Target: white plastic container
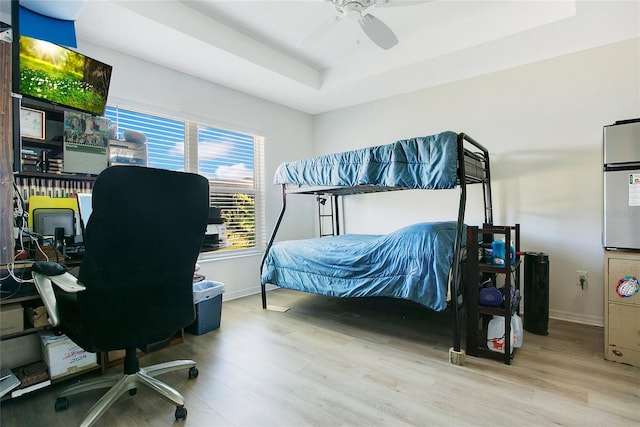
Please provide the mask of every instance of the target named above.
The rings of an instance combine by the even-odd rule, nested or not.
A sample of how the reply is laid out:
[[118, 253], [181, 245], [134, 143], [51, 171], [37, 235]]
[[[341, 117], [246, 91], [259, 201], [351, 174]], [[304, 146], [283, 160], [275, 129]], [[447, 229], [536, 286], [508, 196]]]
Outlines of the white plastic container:
[[511, 323], [512, 333], [515, 334], [516, 338], [515, 342], [514, 347], [518, 348], [522, 346], [523, 340], [523, 323], [521, 317], [516, 314], [512, 315]]
[[[487, 346], [490, 350], [504, 354], [505, 336], [504, 316], [494, 316], [489, 322], [487, 330]], [[510, 346], [511, 352], [522, 345], [523, 339], [523, 330], [521, 318], [515, 313], [511, 318], [511, 339]]]
[[108, 149], [109, 165], [128, 165], [147, 166], [148, 150], [146, 143], [138, 143], [111, 139], [109, 142]]

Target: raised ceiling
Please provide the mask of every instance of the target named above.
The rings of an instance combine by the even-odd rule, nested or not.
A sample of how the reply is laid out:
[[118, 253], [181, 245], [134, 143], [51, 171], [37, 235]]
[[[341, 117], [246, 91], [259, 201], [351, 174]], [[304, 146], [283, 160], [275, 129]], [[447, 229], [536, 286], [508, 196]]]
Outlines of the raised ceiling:
[[275, 1], [215, 1], [207, 0], [121, 1], [88, 1], [76, 23], [78, 39], [100, 45], [305, 112], [315, 114], [471, 77], [631, 38], [640, 36], [640, 7], [637, 1], [456, 1], [445, 0], [415, 1], [389, 0], [398, 7], [372, 7], [367, 10], [388, 25], [398, 37], [399, 45], [385, 51], [370, 41], [354, 21], [345, 19], [321, 39], [300, 48], [295, 45], [314, 29], [333, 18], [336, 13], [330, 2], [319, 0]]

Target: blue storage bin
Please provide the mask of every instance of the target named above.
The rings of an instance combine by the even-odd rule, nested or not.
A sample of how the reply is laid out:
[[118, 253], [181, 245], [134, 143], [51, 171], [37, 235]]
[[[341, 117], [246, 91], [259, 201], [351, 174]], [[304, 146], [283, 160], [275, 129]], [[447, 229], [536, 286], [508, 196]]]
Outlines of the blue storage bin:
[[221, 321], [222, 295], [224, 291], [224, 283], [204, 280], [193, 285], [193, 294], [196, 316], [195, 321], [185, 328], [186, 331], [195, 335], [201, 335], [205, 333], [219, 328]]

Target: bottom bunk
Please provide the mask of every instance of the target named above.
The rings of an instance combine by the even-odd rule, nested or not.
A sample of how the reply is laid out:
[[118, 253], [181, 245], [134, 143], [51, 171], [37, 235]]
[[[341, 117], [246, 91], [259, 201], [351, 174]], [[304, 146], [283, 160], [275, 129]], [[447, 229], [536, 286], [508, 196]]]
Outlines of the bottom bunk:
[[295, 241], [274, 242], [266, 257], [261, 278], [262, 285], [271, 284], [286, 288], [329, 296], [344, 297], [360, 297], [383, 296], [410, 300], [436, 311], [443, 311], [447, 306], [449, 294], [449, 283], [454, 257], [456, 235], [458, 226], [456, 222], [431, 222], [411, 225], [386, 235], [372, 235], [350, 234]]

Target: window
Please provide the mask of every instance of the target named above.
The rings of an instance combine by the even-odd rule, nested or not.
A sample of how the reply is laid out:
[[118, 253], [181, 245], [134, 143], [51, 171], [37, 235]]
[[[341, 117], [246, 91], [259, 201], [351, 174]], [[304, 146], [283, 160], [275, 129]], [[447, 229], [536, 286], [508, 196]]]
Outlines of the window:
[[117, 137], [122, 140], [124, 130], [134, 130], [144, 133], [147, 138], [148, 147], [148, 166], [158, 168], [180, 171], [185, 171], [184, 151], [185, 131], [185, 122], [178, 120], [131, 111], [108, 106], [106, 110], [106, 116], [118, 130]]
[[222, 251], [233, 251], [257, 249], [262, 250], [265, 244], [264, 223], [264, 181], [262, 177], [263, 141], [261, 137], [184, 120], [170, 118], [108, 106], [105, 114], [117, 128], [117, 138], [122, 138], [123, 132], [128, 129], [143, 132], [147, 138], [148, 158], [148, 166], [158, 168], [199, 173], [209, 179], [210, 189], [210, 206], [221, 207], [226, 226], [228, 247]]

